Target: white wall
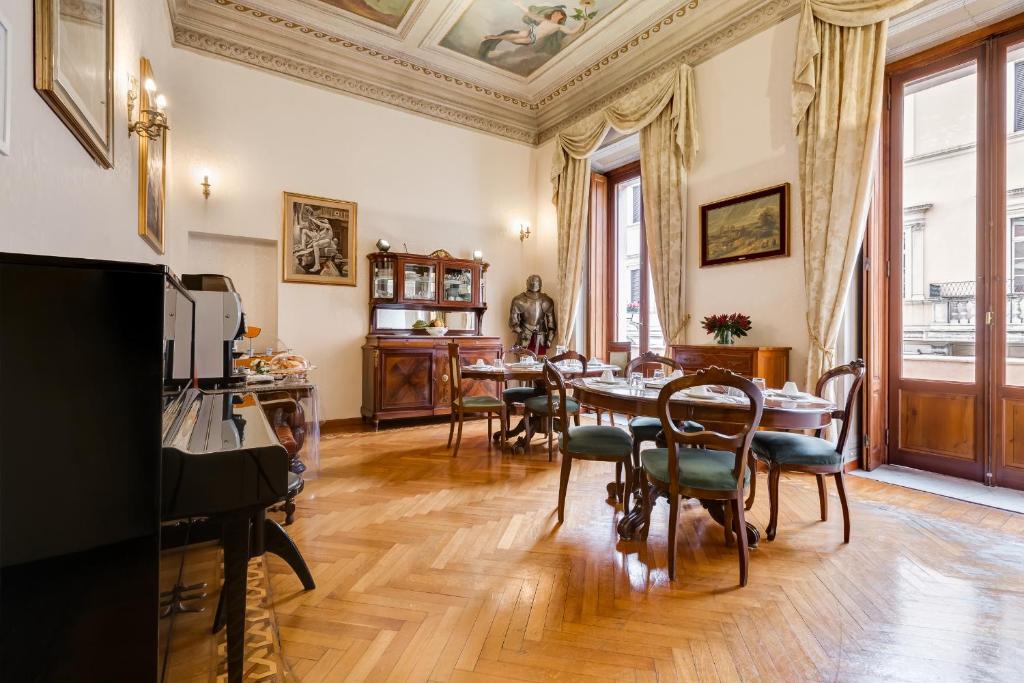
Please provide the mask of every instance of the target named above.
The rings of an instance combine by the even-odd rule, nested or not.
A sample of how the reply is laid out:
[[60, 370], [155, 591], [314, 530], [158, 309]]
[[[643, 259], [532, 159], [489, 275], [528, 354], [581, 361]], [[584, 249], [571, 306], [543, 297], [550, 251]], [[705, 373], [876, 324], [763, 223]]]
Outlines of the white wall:
[[[319, 367], [316, 373], [326, 419], [358, 417], [361, 381], [360, 348], [368, 329], [368, 277], [365, 256], [383, 236], [398, 250], [404, 241], [413, 253], [445, 248], [460, 257], [480, 248], [491, 265], [488, 275], [489, 314], [484, 317], [484, 333], [504, 336], [507, 301], [523, 287], [531, 245], [518, 243], [517, 224], [531, 219], [536, 206], [531, 149], [522, 145], [373, 104], [172, 47], [166, 8], [143, 16], [139, 3], [119, 3], [116, 21], [115, 118], [117, 166], [106, 172], [91, 160], [32, 88], [31, 3], [3, 1], [16, 38], [12, 157], [0, 157], [0, 250], [167, 263], [180, 272], [189, 266], [189, 231], [280, 240], [283, 190], [358, 202], [357, 288], [281, 283], [278, 270], [278, 335]], [[137, 182], [135, 142], [129, 144], [125, 130], [125, 73], [137, 71], [140, 44], [152, 62], [158, 84], [167, 94], [170, 131], [166, 257], [160, 257], [136, 236]], [[212, 197], [204, 201], [199, 185], [201, 169], [211, 169]]]
[[[751, 345], [792, 347], [789, 376], [803, 386], [808, 347], [799, 196], [798, 145], [790, 123], [790, 83], [798, 19], [794, 17], [753, 37], [695, 67], [695, 73], [701, 148], [689, 177], [687, 201], [687, 310], [692, 316], [686, 335], [687, 344], [713, 343], [700, 326], [700, 320], [708, 314], [742, 312], [753, 316], [753, 330], [741, 343]], [[716, 200], [786, 182], [791, 183], [790, 257], [699, 268], [699, 206]], [[537, 238], [537, 269], [551, 281], [550, 289], [555, 296], [556, 256], [556, 215], [550, 200], [549, 172], [554, 143], [549, 141], [534, 152]]]

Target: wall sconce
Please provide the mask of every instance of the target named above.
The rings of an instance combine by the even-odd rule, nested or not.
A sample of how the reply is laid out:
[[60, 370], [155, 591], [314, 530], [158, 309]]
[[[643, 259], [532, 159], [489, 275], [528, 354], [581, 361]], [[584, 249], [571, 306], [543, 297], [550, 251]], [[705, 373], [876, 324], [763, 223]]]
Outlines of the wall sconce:
[[[139, 80], [129, 73], [129, 90], [127, 95], [128, 123], [129, 138], [134, 133], [147, 139], [156, 140], [169, 128], [165, 111], [167, 103], [166, 97], [162, 94], [158, 93], [156, 84], [152, 77], [151, 67], [147, 58], [141, 58], [140, 70], [144, 89], [140, 94], [139, 87]], [[139, 101], [139, 117], [133, 121], [133, 117], [136, 101]]]
[[203, 189], [202, 194], [203, 192], [204, 199], [208, 199], [211, 193], [211, 185], [209, 181], [209, 174], [204, 172], [202, 184], [200, 183]]
[[521, 242], [530, 237], [531, 234], [529, 225], [521, 224], [519, 231], [519, 237]]

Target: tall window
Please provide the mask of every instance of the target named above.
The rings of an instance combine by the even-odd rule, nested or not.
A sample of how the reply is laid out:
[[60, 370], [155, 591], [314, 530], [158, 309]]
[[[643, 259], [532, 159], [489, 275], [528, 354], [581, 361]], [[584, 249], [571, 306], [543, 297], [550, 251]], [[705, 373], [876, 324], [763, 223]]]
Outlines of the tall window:
[[609, 241], [609, 281], [614, 283], [608, 303], [613, 313], [609, 317], [610, 341], [629, 341], [634, 356], [649, 350], [661, 354], [666, 350], [654, 300], [644, 229], [642, 203], [642, 183], [638, 164], [632, 164], [609, 173], [608, 237]]
[[1013, 64], [1011, 73], [1013, 80], [1013, 115], [1011, 119], [1012, 131], [1017, 132], [1024, 131], [1024, 61], [1018, 61]]
[[1009, 238], [1010, 242], [1008, 250], [1011, 293], [1024, 293], [1024, 217], [1017, 217], [1010, 220]]

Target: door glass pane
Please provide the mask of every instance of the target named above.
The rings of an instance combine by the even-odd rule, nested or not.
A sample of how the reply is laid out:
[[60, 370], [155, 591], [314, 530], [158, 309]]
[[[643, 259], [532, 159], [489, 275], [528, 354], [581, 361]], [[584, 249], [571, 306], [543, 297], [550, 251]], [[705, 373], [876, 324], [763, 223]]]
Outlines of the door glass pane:
[[979, 314], [976, 305], [977, 64], [973, 62], [906, 84], [903, 94], [903, 187], [902, 264], [902, 377], [969, 383], [975, 382], [975, 340]]
[[404, 271], [404, 297], [408, 300], [421, 300], [432, 301], [436, 300], [436, 271], [433, 265], [406, 263]]
[[1024, 386], [1024, 43], [1010, 48], [1007, 53], [1006, 70], [1006, 80], [1007, 128], [1005, 137], [1006, 151], [1006, 278], [1007, 282], [1005, 310], [1006, 320], [1005, 352], [1006, 356], [1005, 380], [1007, 385]]
[[444, 269], [444, 300], [452, 302], [472, 302], [472, 268], [446, 266]]
[[640, 217], [640, 178], [618, 183], [615, 189], [616, 195], [616, 281], [615, 322], [616, 337], [611, 341], [630, 341], [633, 358], [641, 352], [641, 307], [643, 299], [641, 287], [641, 268], [640, 251], [642, 235]]

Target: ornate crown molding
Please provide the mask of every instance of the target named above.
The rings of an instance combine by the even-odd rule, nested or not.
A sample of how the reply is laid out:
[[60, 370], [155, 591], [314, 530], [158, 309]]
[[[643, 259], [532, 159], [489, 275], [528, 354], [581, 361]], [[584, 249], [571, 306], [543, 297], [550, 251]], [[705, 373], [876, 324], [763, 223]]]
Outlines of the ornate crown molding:
[[536, 130], [504, 123], [445, 104], [354, 78], [346, 74], [193, 30], [176, 27], [174, 31], [174, 42], [180, 46], [216, 55], [237, 62], [336, 90], [374, 102], [406, 110], [429, 117], [529, 144], [537, 144]]

